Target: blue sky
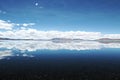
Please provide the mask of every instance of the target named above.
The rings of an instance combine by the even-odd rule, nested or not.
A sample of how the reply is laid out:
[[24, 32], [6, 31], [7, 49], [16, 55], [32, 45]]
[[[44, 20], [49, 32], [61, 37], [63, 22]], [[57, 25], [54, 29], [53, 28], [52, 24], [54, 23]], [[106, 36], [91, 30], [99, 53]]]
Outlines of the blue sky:
[[[0, 20], [9, 20], [15, 23], [35, 23], [36, 25], [30, 27], [40, 30], [45, 30], [49, 31], [49, 30], [68, 31], [90, 31], [95, 32], [110, 33], [114, 33], [119, 34], [120, 32], [120, 0], [0, 0]], [[16, 27], [18, 27], [17, 25]]]

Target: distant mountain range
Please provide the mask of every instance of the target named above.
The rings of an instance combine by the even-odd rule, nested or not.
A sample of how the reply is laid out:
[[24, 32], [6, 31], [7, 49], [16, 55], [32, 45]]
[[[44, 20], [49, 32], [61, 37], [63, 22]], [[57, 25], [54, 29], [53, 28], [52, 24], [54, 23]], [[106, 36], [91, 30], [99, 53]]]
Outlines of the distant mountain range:
[[0, 38], [0, 40], [9, 40], [9, 38]]
[[17, 39], [5, 38], [0, 38], [0, 40], [35, 40], [33, 39]]
[[103, 43], [120, 43], [120, 39], [114, 39], [106, 38], [102, 38], [95, 41], [97, 41]]
[[63, 38], [59, 38], [45, 39], [18, 39], [4, 38], [0, 38], [0, 40], [31, 40], [44, 41], [52, 41], [57, 43], [58, 42], [69, 42], [73, 41], [77, 42], [84, 41], [97, 41], [103, 43], [110, 43], [115, 42], [113, 43], [117, 42], [115, 43], [120, 42], [120, 39], [114, 39], [106, 38], [102, 38], [94, 40], [87, 40], [81, 39], [77, 39]]

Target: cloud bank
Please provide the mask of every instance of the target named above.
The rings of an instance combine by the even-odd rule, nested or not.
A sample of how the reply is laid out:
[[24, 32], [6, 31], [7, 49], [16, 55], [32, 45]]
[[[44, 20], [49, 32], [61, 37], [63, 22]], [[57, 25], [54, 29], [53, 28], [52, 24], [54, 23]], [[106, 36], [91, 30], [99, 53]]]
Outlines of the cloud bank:
[[120, 34], [106, 34], [102, 37], [105, 38], [107, 37], [108, 38], [116, 39], [120, 39]]
[[60, 38], [64, 38], [79, 39], [96, 39], [100, 37], [101, 35], [101, 33], [97, 32], [90, 32], [76, 31], [68, 31], [64, 32], [60, 31], [41, 31], [34, 29], [24, 29], [23, 27], [23, 29], [12, 31], [10, 31], [0, 32], [0, 37], [14, 38], [25, 39], [45, 39]]
[[[34, 23], [25, 23], [21, 24], [17, 23], [13, 23], [9, 21], [0, 20], [0, 29], [4, 29], [5, 31], [3, 32], [2, 30], [0, 33], [0, 37], [6, 38], [21, 39], [45, 39], [60, 38], [64, 38], [77, 39], [92, 40], [102, 38], [112, 38], [117, 39], [115, 38], [120, 38], [120, 34], [103, 34], [100, 32], [94, 32], [78, 31], [43, 31], [35, 29], [29, 28], [29, 26], [33, 26], [36, 24]], [[13, 28], [16, 27], [20, 27], [16, 29]]]

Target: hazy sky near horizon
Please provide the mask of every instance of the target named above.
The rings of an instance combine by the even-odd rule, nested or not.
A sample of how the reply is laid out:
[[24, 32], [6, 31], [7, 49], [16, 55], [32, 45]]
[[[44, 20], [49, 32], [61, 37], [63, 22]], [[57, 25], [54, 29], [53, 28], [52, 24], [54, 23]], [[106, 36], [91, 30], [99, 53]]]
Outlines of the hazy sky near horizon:
[[[120, 34], [120, 0], [0, 0], [0, 20], [21, 24], [27, 23], [31, 23], [32, 26], [29, 27], [39, 30], [47, 31], [51, 30], [64, 31], [87, 31], [96, 32], [109, 33]], [[19, 27], [20, 26], [14, 26], [15, 29]], [[33, 25], [34, 24], [36, 25]]]

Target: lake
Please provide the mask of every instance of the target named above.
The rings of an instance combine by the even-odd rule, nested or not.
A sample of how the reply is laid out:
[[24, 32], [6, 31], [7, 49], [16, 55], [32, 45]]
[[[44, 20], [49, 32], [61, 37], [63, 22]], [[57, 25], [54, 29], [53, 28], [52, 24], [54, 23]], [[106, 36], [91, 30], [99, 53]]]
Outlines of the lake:
[[104, 80], [120, 80], [120, 43], [103, 43], [91, 41], [71, 42], [62, 42], [42, 41], [13, 41], [7, 40], [9, 41], [0, 41], [0, 80]]

